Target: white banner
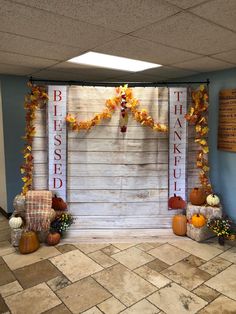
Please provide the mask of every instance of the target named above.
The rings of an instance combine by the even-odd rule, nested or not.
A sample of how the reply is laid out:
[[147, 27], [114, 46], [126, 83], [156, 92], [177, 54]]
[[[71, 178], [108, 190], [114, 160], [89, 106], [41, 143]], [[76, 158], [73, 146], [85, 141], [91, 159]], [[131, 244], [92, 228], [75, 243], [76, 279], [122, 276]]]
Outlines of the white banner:
[[66, 157], [67, 139], [66, 124], [65, 119], [67, 111], [67, 86], [48, 86], [48, 93], [49, 97], [48, 106], [48, 160], [49, 174], [48, 178], [49, 182], [49, 190], [55, 192], [58, 196], [62, 198], [66, 201], [66, 192], [67, 186], [66, 177], [67, 179], [66, 170], [67, 159]]
[[169, 89], [169, 198], [175, 194], [182, 197], [186, 201], [186, 162], [187, 140], [187, 123], [185, 117], [186, 112], [187, 108], [187, 88], [177, 88], [173, 87]]

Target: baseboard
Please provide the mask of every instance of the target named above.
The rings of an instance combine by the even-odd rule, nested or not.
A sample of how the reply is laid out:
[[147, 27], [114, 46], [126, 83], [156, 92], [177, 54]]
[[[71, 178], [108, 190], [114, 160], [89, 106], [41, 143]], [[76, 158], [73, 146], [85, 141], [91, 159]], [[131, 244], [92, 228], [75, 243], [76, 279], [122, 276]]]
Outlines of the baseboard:
[[0, 212], [2, 215], [8, 219], [9, 219], [12, 214], [11, 213], [7, 213], [1, 206], [0, 208]]

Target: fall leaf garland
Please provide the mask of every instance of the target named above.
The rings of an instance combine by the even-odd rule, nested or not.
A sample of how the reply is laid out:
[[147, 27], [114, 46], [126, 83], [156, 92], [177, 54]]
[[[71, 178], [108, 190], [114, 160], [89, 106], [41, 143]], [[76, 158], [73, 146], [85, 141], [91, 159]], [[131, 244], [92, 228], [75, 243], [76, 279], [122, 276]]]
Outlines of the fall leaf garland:
[[23, 152], [24, 162], [20, 169], [23, 176], [21, 180], [25, 183], [22, 188], [22, 194], [26, 195], [26, 192], [32, 188], [33, 163], [32, 147], [33, 139], [35, 135], [35, 128], [34, 123], [36, 116], [36, 110], [40, 107], [45, 105], [48, 99], [48, 95], [43, 87], [36, 86], [31, 83], [28, 83], [28, 87], [30, 88], [30, 92], [25, 96], [24, 108], [26, 111], [26, 121], [25, 134], [23, 138], [25, 141]]
[[209, 103], [208, 102], [208, 92], [205, 86], [201, 85], [198, 89], [192, 92], [192, 98], [193, 104], [190, 108], [189, 113], [185, 117], [187, 121], [191, 124], [195, 126], [195, 142], [199, 144], [200, 148], [197, 154], [196, 166], [200, 169], [199, 178], [201, 184], [206, 191], [210, 193], [212, 192], [212, 188], [209, 179], [209, 170], [210, 170], [208, 162], [208, 155], [209, 149], [207, 140], [207, 136], [209, 131], [208, 124], [207, 115]]
[[129, 109], [133, 116], [136, 121], [145, 126], [149, 127], [155, 131], [160, 132], [167, 132], [168, 130], [167, 126], [154, 121], [154, 120], [149, 114], [147, 110], [145, 109], [138, 110], [137, 108], [139, 104], [138, 100], [133, 97], [133, 90], [126, 85], [117, 88], [116, 89], [117, 96], [114, 97], [107, 100], [106, 99], [105, 108], [100, 114], [95, 114], [91, 120], [83, 121], [78, 122], [76, 116], [71, 114], [67, 114], [66, 120], [71, 129], [75, 131], [85, 130], [89, 130], [93, 127], [97, 125], [104, 119], [110, 119], [117, 107], [122, 106], [125, 99], [125, 108]]

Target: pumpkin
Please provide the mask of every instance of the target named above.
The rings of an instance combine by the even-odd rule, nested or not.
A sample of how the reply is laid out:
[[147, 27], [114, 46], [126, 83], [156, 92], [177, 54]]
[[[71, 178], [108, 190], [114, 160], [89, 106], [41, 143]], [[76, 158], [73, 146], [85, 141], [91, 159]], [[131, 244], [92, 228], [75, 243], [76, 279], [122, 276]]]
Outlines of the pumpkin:
[[185, 236], [187, 231], [187, 220], [186, 216], [181, 214], [176, 214], [178, 215], [174, 215], [172, 219], [172, 228], [174, 233], [179, 236]]
[[206, 195], [204, 189], [200, 188], [194, 188], [190, 193], [190, 194], [189, 198], [192, 205], [197, 205], [199, 206], [205, 204], [206, 199]]
[[178, 196], [177, 197], [175, 193], [174, 196], [170, 197], [168, 203], [168, 205], [170, 209], [185, 209], [186, 207], [186, 202], [181, 198], [183, 197]]
[[206, 219], [204, 215], [200, 214], [194, 214], [191, 219], [192, 225], [197, 228], [199, 228], [203, 227], [206, 223]]
[[57, 211], [63, 211], [67, 209], [67, 205], [62, 198], [58, 197], [56, 196], [58, 195], [54, 195], [54, 197], [52, 199], [52, 208]]
[[220, 201], [219, 197], [218, 196], [214, 194], [211, 194], [207, 196], [206, 200], [208, 205], [212, 206], [216, 206], [219, 205]]
[[31, 253], [37, 250], [39, 247], [40, 246], [39, 241], [37, 235], [34, 231], [26, 231], [22, 233], [19, 243], [19, 250], [21, 254], [26, 254]]
[[47, 244], [51, 246], [57, 245], [60, 241], [61, 237], [60, 233], [56, 232], [49, 232], [49, 233], [46, 240]]
[[23, 221], [21, 217], [13, 216], [12, 216], [9, 221], [9, 224], [12, 229], [17, 229], [21, 227], [23, 223]]

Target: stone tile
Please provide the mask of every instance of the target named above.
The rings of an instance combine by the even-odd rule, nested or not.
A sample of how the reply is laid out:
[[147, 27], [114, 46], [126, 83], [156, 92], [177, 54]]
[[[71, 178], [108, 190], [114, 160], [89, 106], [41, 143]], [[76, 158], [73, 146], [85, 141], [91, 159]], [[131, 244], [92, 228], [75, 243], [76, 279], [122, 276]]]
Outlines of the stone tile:
[[113, 258], [130, 269], [134, 269], [151, 261], [154, 260], [154, 257], [140, 250], [135, 247], [132, 247], [120, 252], [113, 255], [112, 254], [112, 258]]
[[47, 282], [48, 286], [54, 291], [56, 291], [63, 288], [67, 286], [72, 283], [65, 277], [63, 276], [58, 276], [52, 279]]
[[207, 304], [207, 302], [180, 286], [175, 283], [172, 283], [159, 290], [146, 299], [148, 300], [166, 313], [185, 314], [183, 313], [193, 314], [197, 313], [201, 309]]
[[109, 291], [118, 299], [127, 306], [129, 306], [135, 303], [143, 298], [147, 296], [156, 290], [156, 287], [155, 287], [126, 268], [122, 264], [117, 264], [94, 275], [93, 276], [99, 283]]
[[211, 260], [200, 266], [199, 268], [212, 275], [213, 276], [219, 273], [229, 266], [231, 265], [231, 263], [220, 257], [216, 257]]
[[225, 245], [223, 245], [223, 246], [219, 244], [218, 239], [218, 237], [214, 237], [214, 238], [209, 239], [203, 242], [208, 244], [212, 247], [214, 247], [220, 249], [221, 251], [225, 251], [229, 249], [230, 248], [231, 248], [230, 242], [232, 241], [225, 241]]
[[15, 252], [15, 248], [11, 246], [10, 242], [8, 241], [1, 241], [0, 244], [0, 256], [8, 255], [9, 254], [13, 252]]
[[192, 290], [210, 278], [211, 276], [207, 273], [185, 262], [182, 261], [162, 271], [162, 274], [189, 290]]
[[3, 260], [3, 263], [0, 264], [0, 275], [1, 273], [0, 280], [0, 285], [4, 285], [9, 283], [15, 281], [15, 277], [14, 274], [13, 274]]
[[42, 246], [35, 252], [30, 254], [22, 255], [18, 252], [15, 252], [11, 254], [7, 255], [3, 257], [5, 262], [8, 264], [9, 268], [13, 270], [32, 264], [51, 257], [56, 256], [61, 254], [55, 247], [47, 246]]
[[212, 289], [203, 284], [203, 285], [200, 286], [196, 288], [193, 292], [194, 293], [209, 303], [211, 302], [218, 297], [220, 293], [215, 290]]
[[101, 309], [102, 312], [106, 314], [117, 314], [119, 313], [126, 308], [120, 301], [113, 297], [109, 298], [111, 299], [108, 299], [100, 304], [98, 305], [97, 305], [99, 309]]
[[90, 275], [103, 269], [101, 266], [94, 262], [94, 261], [78, 250], [75, 250], [68, 252], [59, 256], [54, 257], [50, 259], [53, 264], [71, 281], [74, 282]]
[[64, 253], [66, 253], [73, 250], [77, 249], [74, 245], [70, 244], [62, 244], [64, 245], [60, 245], [56, 246], [56, 249], [63, 254]]
[[50, 289], [45, 283], [43, 283], [38, 285], [18, 293], [5, 298], [5, 301], [9, 308], [12, 314], [24, 314], [28, 313], [33, 314], [38, 314], [48, 310], [60, 304], [62, 302], [58, 298]]
[[159, 272], [169, 267], [169, 265], [158, 259], [156, 259], [151, 262], [146, 264], [146, 266], [147, 266], [152, 269], [158, 272]]
[[198, 313], [199, 314], [235, 314], [236, 312], [236, 301], [230, 299], [222, 295], [220, 296]]
[[75, 244], [76, 247], [84, 253], [86, 254], [94, 252], [102, 249], [108, 246], [109, 246], [109, 244], [93, 243], [82, 243], [80, 244]]
[[109, 256], [110, 256], [116, 253], [120, 252], [120, 250], [112, 245], [111, 245], [107, 246], [108, 247], [102, 249], [101, 251]]
[[124, 250], [134, 246], [138, 244], [136, 243], [113, 243], [113, 247], [114, 246], [119, 249], [122, 250]]
[[221, 254], [220, 257], [232, 263], [236, 264], [236, 247], [232, 247], [232, 248]]
[[7, 311], [9, 311], [9, 309], [6, 304], [4, 300], [0, 294], [0, 313], [11, 313]]
[[23, 288], [26, 289], [36, 285], [43, 282], [47, 281], [60, 275], [62, 274], [58, 271], [58, 270], [51, 262], [47, 260], [43, 260], [43, 261], [38, 262], [13, 271], [13, 272], [15, 276], [18, 280]]
[[206, 261], [196, 256], [192, 255], [189, 256], [182, 260], [187, 263], [188, 263], [193, 266], [196, 267], [198, 267], [205, 263]]
[[23, 289], [19, 283], [18, 281], [14, 281], [14, 282], [9, 283], [5, 285], [0, 286], [0, 295], [2, 295], [4, 297], [11, 295], [23, 290]]
[[1, 230], [0, 235], [0, 239], [1, 243], [3, 241], [10, 241], [10, 229], [4, 229], [6, 230]]
[[219, 248], [212, 246], [209, 244], [205, 243], [201, 243], [188, 239], [190, 240], [181, 240], [170, 242], [172, 245], [200, 258], [207, 261], [218, 255], [222, 252]]
[[148, 267], [148, 266], [145, 265], [135, 270], [135, 274], [136, 273], [151, 283], [158, 288], [161, 288], [165, 286], [171, 282], [170, 280], [161, 274]]
[[61, 304], [43, 313], [44, 314], [71, 314], [71, 313], [64, 304]]
[[232, 299], [236, 300], [236, 265], [232, 265], [229, 267], [206, 282], [204, 284], [218, 291]]
[[127, 309], [121, 312], [123, 314], [153, 314], [160, 313], [160, 310], [155, 307], [155, 306], [145, 299], [144, 299]]
[[164, 244], [154, 249], [149, 251], [149, 255], [150, 254], [161, 260], [167, 264], [171, 265], [189, 256], [189, 253], [186, 252], [169, 244]]
[[112, 258], [101, 251], [95, 251], [97, 252], [89, 253], [91, 254], [87, 255], [100, 265], [105, 268], [109, 267], [113, 265], [117, 264], [117, 261]]
[[104, 314], [96, 307], [92, 307], [92, 308], [82, 313], [85, 314]]
[[68, 308], [74, 313], [78, 313], [82, 312], [111, 297], [111, 294], [109, 293], [92, 278], [88, 277], [81, 280], [62, 289], [57, 291], [58, 295]]
[[[141, 250], [146, 252], [158, 246], [153, 245], [156, 243], [151, 244], [153, 243], [140, 243], [142, 244], [138, 244], [136, 247]], [[160, 244], [161, 246], [161, 243]]]

